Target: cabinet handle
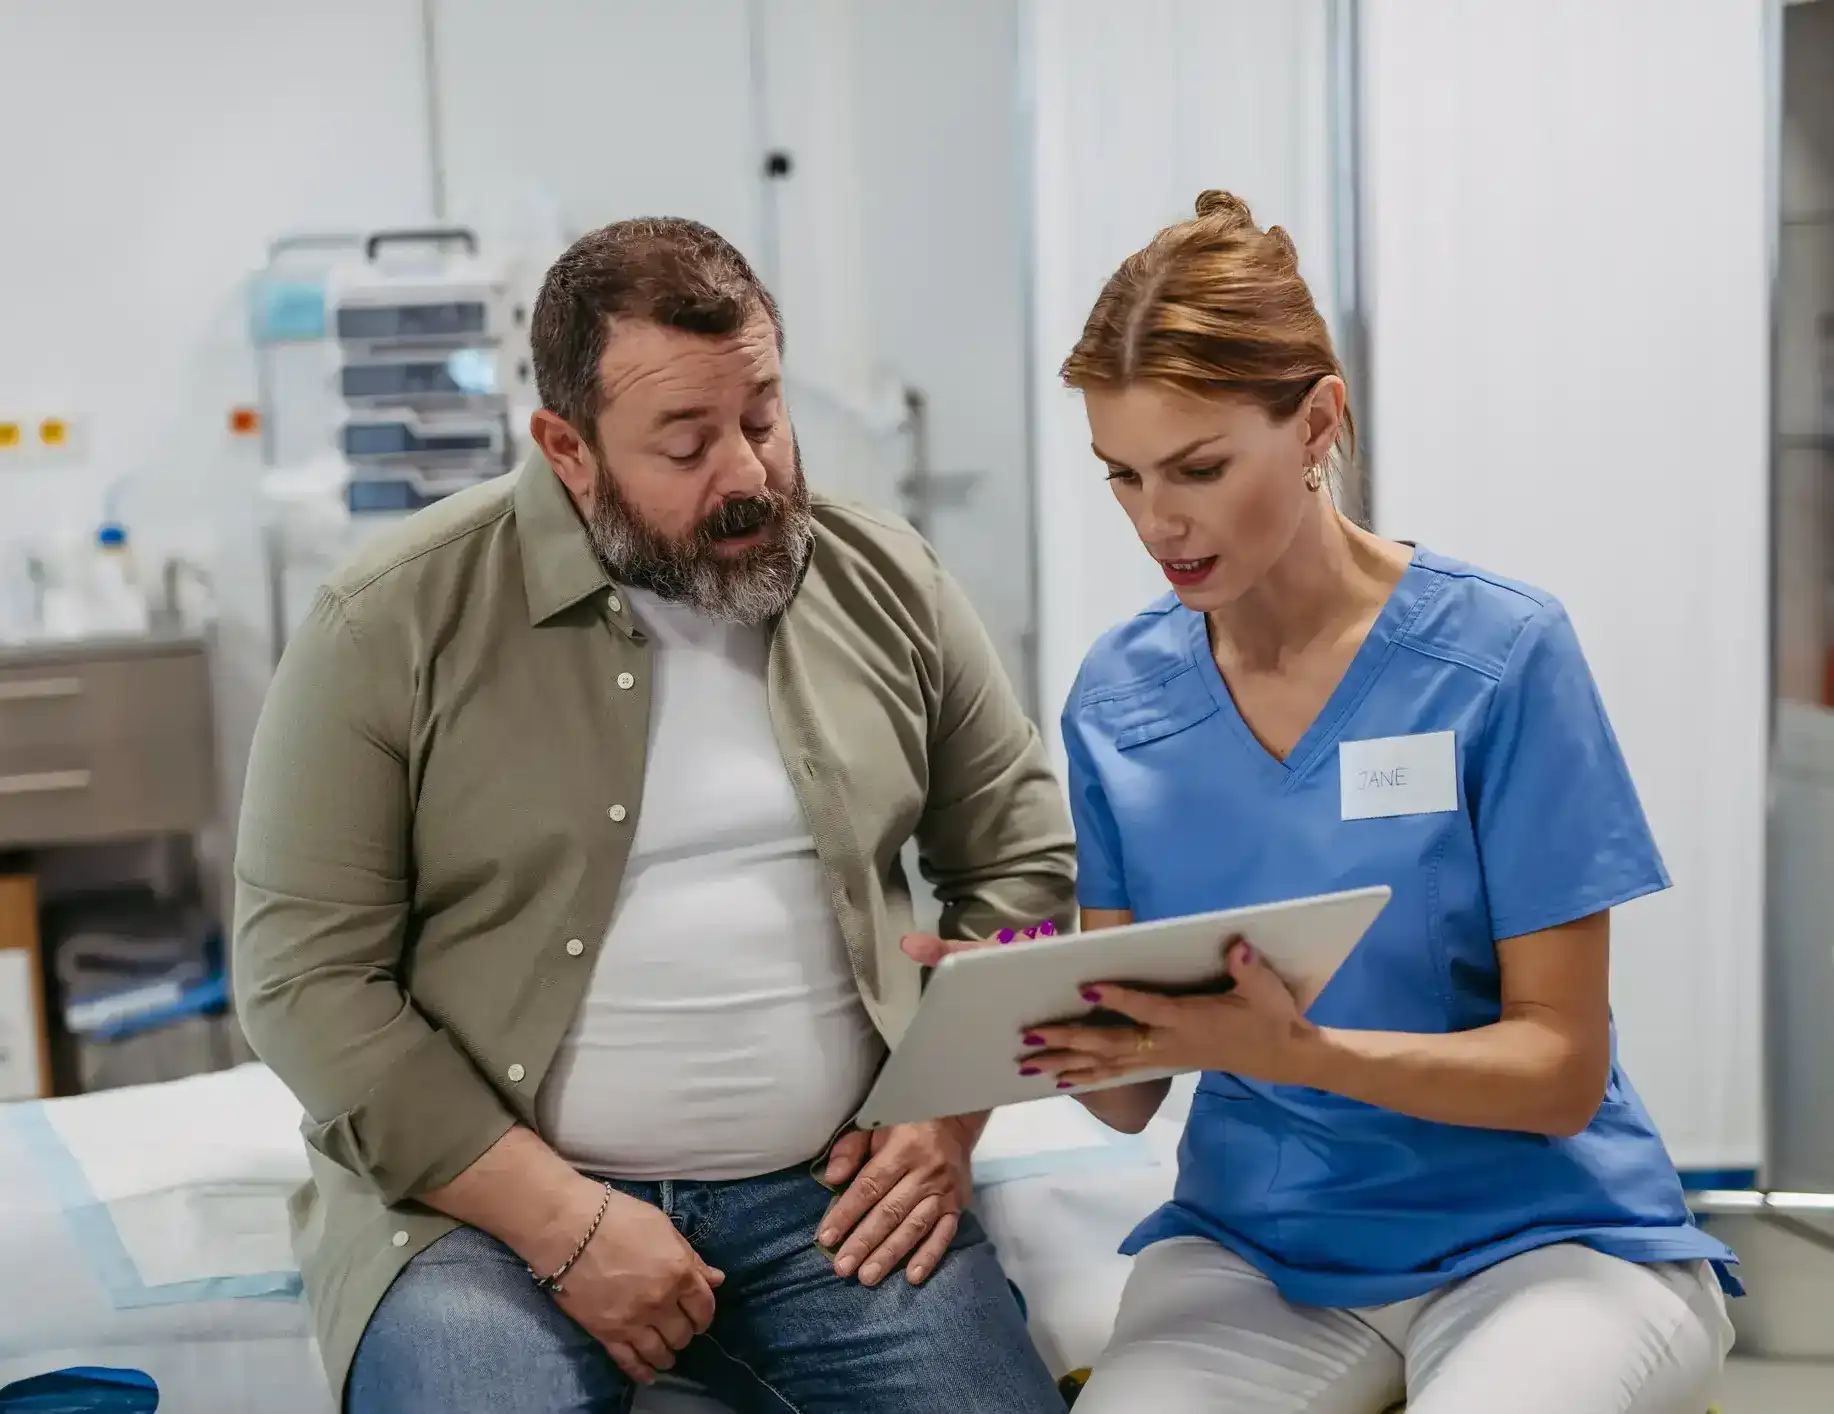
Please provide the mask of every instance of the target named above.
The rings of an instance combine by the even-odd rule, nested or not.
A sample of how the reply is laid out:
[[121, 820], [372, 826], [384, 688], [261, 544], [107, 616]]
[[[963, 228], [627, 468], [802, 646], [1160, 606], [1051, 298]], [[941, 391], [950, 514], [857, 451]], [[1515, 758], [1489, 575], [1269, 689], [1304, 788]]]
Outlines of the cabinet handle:
[[0, 796], [73, 792], [87, 789], [91, 781], [91, 773], [86, 770], [68, 770], [0, 776]]
[[22, 701], [68, 698], [81, 696], [83, 689], [82, 679], [75, 677], [57, 677], [0, 682], [0, 703]]

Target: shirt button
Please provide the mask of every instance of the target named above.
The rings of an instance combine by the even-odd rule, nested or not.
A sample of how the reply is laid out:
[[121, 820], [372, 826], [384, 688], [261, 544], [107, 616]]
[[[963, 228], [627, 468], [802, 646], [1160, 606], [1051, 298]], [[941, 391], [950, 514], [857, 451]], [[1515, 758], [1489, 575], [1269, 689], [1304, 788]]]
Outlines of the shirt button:
[[568, 940], [565, 946], [568, 954], [573, 957], [578, 957], [582, 955], [584, 950], [584, 945], [582, 940], [576, 938]]
[[510, 1065], [507, 1071], [508, 1079], [513, 1083], [521, 1083], [525, 1077], [526, 1071], [520, 1063]]
[[399, 1248], [406, 1246], [410, 1240], [410, 1236], [408, 1232], [404, 1231], [398, 1231], [393, 1234], [391, 1241], [394, 1247]]
[[619, 674], [616, 680], [617, 684], [620, 689], [629, 690], [634, 686], [635, 678], [630, 672], [626, 671]]
[[622, 602], [619, 596], [615, 592], [609, 596], [608, 603], [608, 607], [611, 612], [616, 613], [622, 611]]
[[627, 809], [621, 804], [615, 804], [608, 809], [608, 817], [615, 822], [623, 822], [627, 817]]

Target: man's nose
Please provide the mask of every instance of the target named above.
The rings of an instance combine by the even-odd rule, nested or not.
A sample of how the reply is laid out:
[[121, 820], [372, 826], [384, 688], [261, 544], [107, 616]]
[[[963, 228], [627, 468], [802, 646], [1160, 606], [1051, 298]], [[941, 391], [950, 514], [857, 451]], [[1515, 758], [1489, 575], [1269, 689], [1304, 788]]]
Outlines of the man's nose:
[[764, 491], [769, 481], [769, 470], [750, 438], [742, 435], [735, 439], [727, 439], [721, 449], [714, 480], [714, 490], [722, 501], [757, 495]]

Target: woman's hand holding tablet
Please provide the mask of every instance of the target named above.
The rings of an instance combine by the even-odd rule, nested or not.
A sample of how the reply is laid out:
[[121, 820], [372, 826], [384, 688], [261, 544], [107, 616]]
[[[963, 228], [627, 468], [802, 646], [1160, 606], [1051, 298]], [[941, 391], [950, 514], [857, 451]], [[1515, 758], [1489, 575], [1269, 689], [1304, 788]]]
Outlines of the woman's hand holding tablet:
[[[1042, 936], [1013, 945], [948, 943], [921, 935], [905, 939], [905, 952], [932, 971], [919, 1009], [883, 1069], [855, 1120], [863, 1129], [981, 1110], [1068, 1090], [1106, 1088], [1237, 1062], [1252, 1072], [1268, 1068], [1267, 1037], [1289, 1037], [1291, 1025], [1332, 977], [1390, 897], [1384, 886], [1061, 936]], [[1238, 1031], [1235, 1050], [1201, 1034], [1206, 1028]], [[1243, 1025], [1217, 1026], [1217, 1007], [1241, 1013]], [[1226, 955], [1237, 938], [1252, 951], [1239, 963]], [[1271, 1065], [1282, 1068], [1290, 1052], [1279, 1047]], [[1040, 1050], [1053, 1053], [1048, 1061], [1029, 1059]]]
[[1016, 1060], [1021, 1075], [1054, 1075], [1059, 1088], [1077, 1088], [1166, 1071], [1217, 1070], [1274, 1083], [1301, 1083], [1305, 1039], [1312, 1031], [1291, 991], [1246, 940], [1237, 937], [1225, 945], [1222, 960], [1228, 974], [1215, 986], [1185, 989], [1141, 989], [1112, 984], [1091, 984], [1081, 995], [1098, 1009], [1080, 1024], [1035, 1026], [1019, 1039], [1029, 1050]]

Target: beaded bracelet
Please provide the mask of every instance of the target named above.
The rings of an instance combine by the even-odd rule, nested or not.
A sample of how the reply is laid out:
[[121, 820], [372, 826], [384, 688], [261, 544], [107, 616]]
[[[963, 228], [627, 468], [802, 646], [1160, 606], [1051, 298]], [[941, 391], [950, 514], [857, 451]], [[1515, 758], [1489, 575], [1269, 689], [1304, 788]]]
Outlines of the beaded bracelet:
[[610, 1184], [605, 1184], [600, 1208], [586, 1232], [570, 1255], [551, 1276], [543, 1277], [538, 1275], [532, 1267], [528, 1269], [538, 1288], [551, 1294], [560, 1294], [563, 1290], [563, 1279], [587, 1248], [603, 1221], [615, 1191]]

